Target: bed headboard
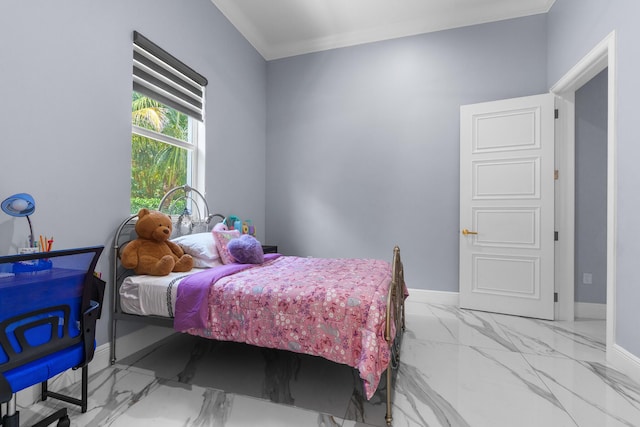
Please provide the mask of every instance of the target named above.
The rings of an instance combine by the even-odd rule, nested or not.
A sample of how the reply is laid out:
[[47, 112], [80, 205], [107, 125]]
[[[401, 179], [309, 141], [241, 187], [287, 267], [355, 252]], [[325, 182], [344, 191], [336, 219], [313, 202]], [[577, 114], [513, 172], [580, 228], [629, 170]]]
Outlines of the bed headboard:
[[[125, 246], [138, 237], [134, 227], [139, 217], [135, 214], [125, 219], [118, 227], [114, 236], [113, 244], [111, 280], [113, 284], [112, 291], [112, 310], [111, 321], [112, 325], [111, 332], [112, 337], [111, 356], [111, 364], [115, 363], [116, 357], [116, 350], [115, 341], [117, 337], [116, 326], [117, 320], [136, 321], [159, 326], [172, 327], [173, 323], [172, 319], [155, 316], [140, 316], [124, 313], [120, 305], [119, 290], [122, 283], [127, 277], [135, 274], [133, 270], [126, 269], [120, 262], [120, 257]], [[165, 197], [158, 207], [152, 209], [166, 212], [171, 218], [174, 230], [176, 229], [178, 221], [183, 221], [187, 212], [189, 215], [189, 222], [183, 222], [178, 226], [182, 226], [179, 233], [172, 233], [172, 238], [178, 237], [182, 235], [206, 232], [210, 232], [217, 223], [221, 222], [226, 218], [221, 213], [210, 214], [204, 197], [194, 189], [184, 186], [171, 190], [176, 197], [171, 209], [177, 206], [182, 210], [178, 213], [167, 212], [166, 206], [162, 203], [172, 199]], [[196, 202], [194, 197], [201, 198]], [[182, 197], [183, 202], [179, 202]]]
[[173, 226], [172, 238], [195, 233], [210, 231], [214, 223], [214, 217], [219, 217], [219, 222], [225, 218], [219, 214], [211, 214], [209, 208], [208, 204], [203, 194], [188, 185], [183, 185], [169, 190], [162, 198], [156, 210], [165, 213], [171, 217]]

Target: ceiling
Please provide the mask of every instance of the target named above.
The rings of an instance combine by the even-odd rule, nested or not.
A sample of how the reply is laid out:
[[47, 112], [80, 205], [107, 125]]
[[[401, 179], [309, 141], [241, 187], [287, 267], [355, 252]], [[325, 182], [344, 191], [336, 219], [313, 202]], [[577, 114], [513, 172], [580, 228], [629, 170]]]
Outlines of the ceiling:
[[555, 0], [211, 0], [217, 7], [257, 50], [267, 60], [400, 37], [548, 12]]

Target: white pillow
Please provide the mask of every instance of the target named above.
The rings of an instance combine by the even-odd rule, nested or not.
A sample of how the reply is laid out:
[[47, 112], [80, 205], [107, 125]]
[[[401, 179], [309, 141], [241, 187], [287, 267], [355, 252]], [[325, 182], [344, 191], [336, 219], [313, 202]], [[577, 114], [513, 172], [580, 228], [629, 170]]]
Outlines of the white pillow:
[[209, 232], [204, 233], [198, 233], [181, 236], [171, 240], [175, 243], [181, 246], [184, 252], [192, 256], [194, 260], [194, 267], [199, 268], [210, 268], [222, 265], [212, 234]]

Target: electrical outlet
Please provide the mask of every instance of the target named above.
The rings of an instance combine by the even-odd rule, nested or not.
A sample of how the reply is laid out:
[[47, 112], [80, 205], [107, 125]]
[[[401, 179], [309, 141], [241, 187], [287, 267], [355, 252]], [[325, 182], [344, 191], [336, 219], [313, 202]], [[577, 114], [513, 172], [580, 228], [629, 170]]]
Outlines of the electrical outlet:
[[592, 274], [590, 273], [583, 273], [583, 277], [582, 280], [583, 284], [588, 285], [592, 284], [593, 282]]

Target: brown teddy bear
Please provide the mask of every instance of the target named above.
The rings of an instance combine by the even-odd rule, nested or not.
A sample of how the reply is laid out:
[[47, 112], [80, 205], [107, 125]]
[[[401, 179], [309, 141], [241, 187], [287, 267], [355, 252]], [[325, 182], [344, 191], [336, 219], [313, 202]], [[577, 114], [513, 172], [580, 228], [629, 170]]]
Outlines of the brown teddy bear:
[[172, 232], [172, 225], [170, 217], [158, 211], [153, 211], [143, 208], [138, 213], [138, 220], [135, 227], [138, 238], [127, 244], [122, 252], [121, 259], [122, 264], [125, 268], [134, 269], [136, 274], [145, 274], [157, 276], [167, 275], [171, 272], [183, 272], [191, 270], [193, 266], [193, 259], [191, 255], [185, 254], [180, 246], [169, 240]]

